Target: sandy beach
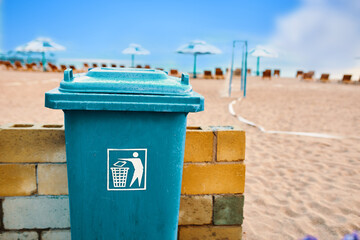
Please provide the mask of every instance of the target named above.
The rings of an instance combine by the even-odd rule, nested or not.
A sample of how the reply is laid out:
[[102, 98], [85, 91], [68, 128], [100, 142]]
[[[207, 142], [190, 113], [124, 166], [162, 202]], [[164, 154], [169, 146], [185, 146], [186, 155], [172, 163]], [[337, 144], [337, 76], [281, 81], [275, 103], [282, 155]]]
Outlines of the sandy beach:
[[[229, 104], [240, 97], [239, 80], [235, 80], [232, 97], [226, 97], [227, 85], [225, 80], [191, 80], [194, 90], [205, 96], [205, 111], [197, 114], [189, 114], [188, 125], [230, 125], [245, 129], [247, 138], [246, 145], [246, 170], [244, 235], [243, 239], [253, 240], [266, 239], [299, 239], [310, 233], [320, 239], [334, 240], [339, 239], [346, 234], [360, 229], [360, 175], [360, 85], [347, 85], [335, 83], [304, 82], [294, 78], [272, 78], [272, 80], [263, 80], [257, 77], [249, 77], [247, 97], [233, 104], [235, 113], [269, 130], [284, 131], [309, 132], [334, 135], [339, 138], [324, 138], [279, 134], [265, 133], [256, 128], [243, 123], [229, 113]], [[49, 90], [58, 86], [62, 78], [62, 73], [35, 73], [0, 70], [0, 124], [15, 123], [34, 123], [63, 124], [63, 112], [44, 108], [44, 93]]]

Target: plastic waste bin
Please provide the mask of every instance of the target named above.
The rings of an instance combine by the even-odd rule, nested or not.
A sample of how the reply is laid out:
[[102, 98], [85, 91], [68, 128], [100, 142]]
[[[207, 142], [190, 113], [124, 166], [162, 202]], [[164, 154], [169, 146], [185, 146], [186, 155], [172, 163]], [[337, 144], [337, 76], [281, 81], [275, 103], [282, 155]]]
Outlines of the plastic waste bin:
[[45, 107], [64, 110], [70, 212], [71, 234], [73, 240], [84, 239], [88, 240], [93, 239], [176, 239], [180, 198], [187, 112], [203, 111], [205, 98], [192, 90], [188, 75], [183, 74], [181, 79], [168, 76], [164, 71], [149, 69], [92, 68], [86, 73], [73, 75], [72, 70], [66, 70], [60, 87], [45, 93]]

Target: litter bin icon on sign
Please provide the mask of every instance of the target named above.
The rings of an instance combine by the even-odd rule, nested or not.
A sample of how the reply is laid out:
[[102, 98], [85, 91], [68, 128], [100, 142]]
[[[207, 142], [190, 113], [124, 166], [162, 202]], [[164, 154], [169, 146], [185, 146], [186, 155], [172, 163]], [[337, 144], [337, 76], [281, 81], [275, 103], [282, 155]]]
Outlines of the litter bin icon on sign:
[[[111, 169], [113, 180], [114, 187], [124, 187], [126, 186], [127, 176], [129, 168], [127, 167], [122, 167], [127, 163], [123, 161], [120, 161], [114, 164], [115, 167], [111, 167]], [[123, 164], [120, 166], [118, 166], [119, 163]]]
[[132, 190], [146, 190], [146, 173], [147, 153], [147, 149], [108, 149], [107, 166], [107, 190], [111, 191]]

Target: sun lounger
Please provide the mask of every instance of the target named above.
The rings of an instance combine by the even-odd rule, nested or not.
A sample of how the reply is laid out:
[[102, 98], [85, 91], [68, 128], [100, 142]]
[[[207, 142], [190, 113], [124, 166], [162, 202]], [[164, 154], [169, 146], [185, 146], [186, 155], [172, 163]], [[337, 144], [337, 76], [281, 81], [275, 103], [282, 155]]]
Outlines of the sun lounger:
[[321, 74], [320, 81], [326, 83], [324, 82], [329, 82], [329, 74], [325, 73], [326, 74]]
[[107, 64], [101, 64], [101, 67], [106, 68], [107, 66]]
[[164, 71], [164, 69], [162, 68], [155, 68], [158, 70]]
[[299, 71], [299, 69], [296, 74], [296, 78], [301, 77], [303, 76], [304, 72], [303, 71]]
[[233, 76], [241, 76], [241, 69], [240, 68], [236, 68], [233, 74], [235, 75]]
[[212, 72], [208, 70], [205, 70], [204, 73], [203, 78], [206, 79], [213, 79]]
[[61, 70], [55, 65], [49, 62], [48, 65], [50, 69], [50, 71], [55, 72], [61, 72]]
[[136, 68], [142, 68], [142, 66], [141, 65], [137, 65]]
[[247, 69], [247, 74], [250, 75], [251, 75], [251, 71], [252, 72], [250, 68]]
[[113, 68], [116, 68], [117, 67], [116, 64], [111, 64], [112, 69]]
[[315, 71], [310, 71], [306, 73], [305, 72], [302, 76], [302, 79], [308, 81], [312, 81], [313, 80], [314, 72]]
[[97, 68], [98, 66], [98, 64], [94, 63], [92, 64], [93, 68]]
[[25, 70], [25, 69], [22, 65], [20, 61], [15, 61], [14, 63], [16, 70]]
[[179, 77], [179, 73], [177, 69], [170, 69], [170, 74], [169, 75], [177, 77]]
[[145, 68], [146, 69], [150, 69], [151, 68], [150, 65], [145, 65], [144, 69]]
[[69, 65], [69, 68], [73, 70], [74, 72], [77, 71], [76, 67], [73, 65]]
[[83, 63], [84, 68], [87, 70], [89, 68], [89, 64], [85, 63]]
[[352, 75], [343, 75], [343, 77], [341, 81], [343, 83], [351, 83], [352, 81], [351, 82]]
[[124, 65], [120, 65], [120, 68], [125, 68], [125, 66]]
[[34, 63], [30, 64], [26, 63], [25, 67], [26, 65], [26, 70], [29, 71], [34, 71], [34, 67], [33, 69], [34, 65]]
[[215, 71], [215, 79], [224, 79], [224, 77], [223, 72], [221, 68], [216, 68]]
[[271, 77], [271, 70], [269, 69], [265, 69], [267, 70], [263, 71], [262, 79], [268, 78], [270, 81]]
[[38, 64], [34, 62], [32, 64], [31, 62], [32, 68], [32, 70], [37, 71], [43, 71], [42, 65], [39, 64], [41, 63]]
[[274, 76], [280, 77], [280, 70], [279, 69], [275, 69], [274, 72]]
[[66, 65], [60, 65], [61, 71], [65, 71], [67, 69]]
[[14, 70], [15, 68], [11, 63], [10, 61], [5, 61], [4, 64], [7, 70]]

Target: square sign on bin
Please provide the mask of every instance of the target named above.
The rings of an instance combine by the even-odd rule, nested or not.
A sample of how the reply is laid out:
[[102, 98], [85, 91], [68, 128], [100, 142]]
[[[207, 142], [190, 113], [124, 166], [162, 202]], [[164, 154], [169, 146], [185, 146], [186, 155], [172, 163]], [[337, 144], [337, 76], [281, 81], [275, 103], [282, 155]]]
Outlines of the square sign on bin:
[[147, 149], [108, 149], [107, 164], [107, 191], [118, 191], [141, 190], [146, 190], [146, 179], [147, 153]]

